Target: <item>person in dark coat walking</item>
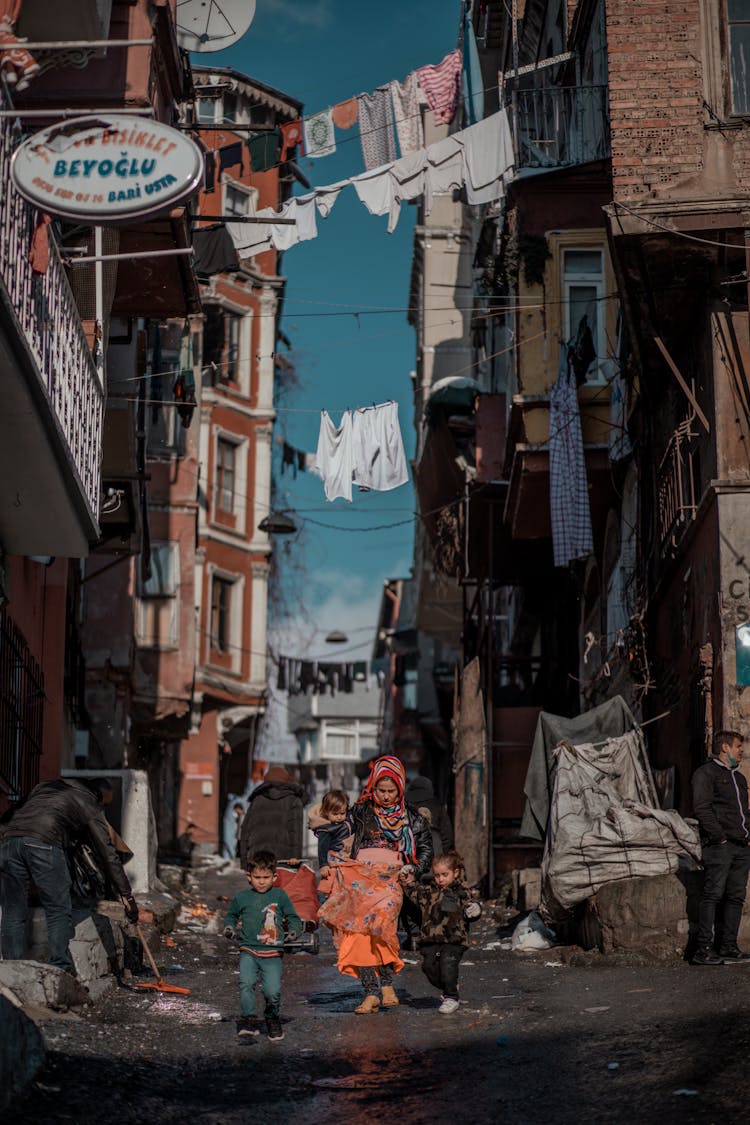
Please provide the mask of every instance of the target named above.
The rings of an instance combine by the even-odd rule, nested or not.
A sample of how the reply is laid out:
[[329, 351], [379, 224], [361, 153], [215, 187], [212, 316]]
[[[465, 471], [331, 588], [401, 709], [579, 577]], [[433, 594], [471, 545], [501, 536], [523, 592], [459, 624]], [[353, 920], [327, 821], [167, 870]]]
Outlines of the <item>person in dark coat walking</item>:
[[742, 758], [743, 736], [733, 731], [721, 731], [714, 735], [712, 757], [695, 771], [692, 781], [694, 811], [700, 826], [704, 880], [698, 915], [697, 947], [692, 964], [711, 966], [750, 961], [750, 955], [738, 949], [737, 940], [750, 870], [750, 814], [748, 810], [748, 783], [738, 767]]
[[71, 879], [67, 853], [76, 842], [83, 841], [91, 845], [105, 875], [122, 898], [127, 919], [134, 924], [138, 919], [138, 908], [133, 897], [130, 883], [112, 841], [103, 809], [112, 799], [112, 788], [106, 780], [59, 779], [38, 784], [0, 828], [0, 904], [2, 911], [0, 939], [3, 960], [18, 960], [24, 958], [24, 952], [29, 883], [33, 880], [46, 915], [50, 964], [76, 975], [69, 947], [72, 930]]
[[454, 829], [446, 805], [435, 797], [432, 780], [424, 776], [418, 774], [407, 784], [405, 795], [407, 802], [415, 808], [427, 807], [431, 815], [431, 828], [439, 834], [442, 846], [441, 851], [447, 853], [453, 848], [454, 840]]
[[251, 856], [260, 851], [272, 851], [281, 861], [301, 858], [303, 849], [303, 826], [304, 790], [302, 786], [293, 782], [287, 770], [280, 766], [273, 766], [267, 771], [264, 782], [255, 789], [250, 796], [240, 832], [240, 857], [244, 870]]
[[[435, 797], [432, 780], [424, 776], [418, 774], [407, 785], [405, 793], [407, 802], [424, 814], [423, 810], [427, 810], [430, 815], [425, 817], [431, 828], [434, 854], [448, 853], [452, 848], [454, 841], [453, 826], [446, 805]], [[406, 933], [406, 939], [403, 947], [408, 950], [418, 949], [418, 936], [421, 918], [419, 910], [406, 894], [399, 921], [401, 929]], [[425, 877], [431, 880], [431, 873]]]

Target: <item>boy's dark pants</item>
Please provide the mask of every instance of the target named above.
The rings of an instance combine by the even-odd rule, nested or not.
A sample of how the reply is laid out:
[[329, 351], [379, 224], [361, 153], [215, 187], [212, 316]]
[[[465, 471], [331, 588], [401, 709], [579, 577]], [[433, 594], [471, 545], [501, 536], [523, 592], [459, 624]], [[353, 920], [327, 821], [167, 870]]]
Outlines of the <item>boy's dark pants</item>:
[[458, 979], [459, 963], [465, 951], [465, 947], [459, 944], [443, 943], [430, 943], [421, 945], [421, 950], [423, 958], [422, 970], [427, 978], [434, 987], [438, 988], [445, 997], [458, 1000]]
[[722, 907], [716, 936], [722, 949], [726, 950], [736, 946], [750, 867], [750, 847], [736, 845], [728, 841], [720, 845], [704, 844], [702, 852], [704, 883], [699, 906], [697, 944], [699, 948], [707, 948], [711, 946], [714, 936], [714, 928], [718, 907]]

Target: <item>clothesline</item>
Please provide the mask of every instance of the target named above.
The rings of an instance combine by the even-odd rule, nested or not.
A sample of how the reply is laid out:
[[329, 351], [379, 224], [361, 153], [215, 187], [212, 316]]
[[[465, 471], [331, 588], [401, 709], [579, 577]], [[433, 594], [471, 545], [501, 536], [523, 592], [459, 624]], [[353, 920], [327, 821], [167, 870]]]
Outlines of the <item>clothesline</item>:
[[[241, 224], [225, 223], [238, 253], [252, 256], [273, 247], [280, 251], [317, 237], [316, 214], [327, 219], [343, 188], [352, 186], [369, 212], [374, 215], [388, 215], [388, 232], [392, 233], [397, 224], [402, 203], [423, 197], [426, 214], [430, 212], [433, 196], [446, 194], [463, 187], [470, 206], [500, 202], [514, 173], [514, 152], [507, 112], [503, 109], [495, 114], [428, 146], [360, 174], [291, 198], [279, 212], [267, 207], [256, 213], [256, 218], [268, 218], [268, 224], [259, 224], [249, 231]], [[296, 225], [274, 226], [274, 217], [295, 218]]]

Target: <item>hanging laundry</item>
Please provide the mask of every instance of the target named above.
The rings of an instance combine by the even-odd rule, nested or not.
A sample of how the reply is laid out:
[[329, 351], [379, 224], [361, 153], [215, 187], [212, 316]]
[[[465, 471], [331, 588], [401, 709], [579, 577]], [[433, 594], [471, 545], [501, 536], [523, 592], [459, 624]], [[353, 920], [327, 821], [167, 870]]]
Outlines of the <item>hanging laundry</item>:
[[342, 189], [350, 184], [351, 180], [344, 180], [335, 184], [321, 187], [315, 189], [315, 197], [316, 205], [320, 214], [323, 218], [327, 218], [336, 202]]
[[270, 222], [266, 224], [247, 224], [229, 221], [225, 225], [231, 237], [237, 252], [241, 257], [249, 257], [263, 252], [273, 247], [271, 221], [280, 216], [272, 207], [262, 209], [256, 213], [256, 217], [261, 218], [269, 217]]
[[182, 330], [178, 363], [178, 375], [173, 390], [173, 395], [176, 406], [177, 414], [184, 429], [189, 428], [196, 406], [195, 381], [193, 369], [191, 365], [191, 335], [189, 322], [186, 318]]
[[152, 425], [156, 425], [159, 419], [162, 406], [163, 396], [162, 361], [161, 350], [160, 330], [157, 322], [155, 328], [152, 348], [151, 375], [150, 382], [151, 414]]
[[451, 52], [438, 64], [434, 66], [430, 65], [419, 68], [416, 72], [420, 86], [433, 113], [436, 124], [446, 124], [452, 121], [458, 104], [462, 61], [461, 51], [457, 49]]
[[224, 225], [214, 225], [193, 230], [192, 241], [194, 256], [194, 265], [196, 277], [207, 278], [217, 273], [237, 270], [239, 266], [239, 258], [231, 236]]
[[310, 195], [294, 197], [287, 202], [282, 209], [282, 217], [295, 219], [295, 224], [271, 225], [271, 234], [276, 250], [285, 250], [301, 241], [306, 241], [317, 237], [315, 195]]
[[18, 39], [14, 33], [14, 27], [21, 11], [21, 0], [5, 0], [0, 6], [3, 10], [0, 19], [0, 42], [10, 46], [0, 53], [0, 78], [17, 94], [28, 88], [32, 79], [39, 73], [40, 67], [31, 53], [25, 48], [23, 39]]
[[622, 460], [630, 455], [633, 447], [628, 431], [627, 388], [619, 369], [609, 380], [610, 392], [610, 420], [609, 445], [609, 461], [614, 462]]
[[352, 436], [354, 467], [354, 482], [359, 486], [368, 490], [389, 491], [406, 483], [409, 478], [401, 431], [398, 419], [398, 405], [393, 401], [378, 406], [355, 411], [352, 424]]
[[425, 172], [425, 194], [424, 207], [426, 216], [430, 214], [434, 196], [450, 194], [464, 185], [464, 150], [458, 138], [461, 134], [455, 134], [429, 146], [426, 150], [427, 162]]
[[221, 172], [239, 165], [242, 171], [243, 159], [243, 145], [241, 140], [222, 147], [218, 150], [219, 158], [219, 171]]
[[271, 131], [265, 131], [251, 136], [247, 142], [249, 154], [251, 171], [258, 173], [268, 171], [276, 167], [279, 163], [281, 148], [281, 135], [278, 128]]
[[472, 125], [482, 120], [484, 116], [484, 92], [482, 75], [472, 15], [472, 5], [466, 5], [463, 21], [463, 65], [462, 82], [463, 104], [463, 125]]
[[422, 149], [401, 158], [395, 162], [391, 169], [390, 174], [394, 184], [394, 195], [400, 201], [410, 201], [420, 197], [424, 194], [427, 163], [427, 151]]
[[281, 161], [287, 161], [297, 146], [302, 146], [303, 140], [303, 124], [301, 118], [281, 125], [280, 130], [282, 139], [281, 152]]
[[336, 146], [333, 123], [330, 108], [304, 119], [304, 133], [306, 156], [312, 158], [328, 156], [336, 151]]
[[401, 155], [404, 156], [424, 147], [424, 138], [419, 99], [418, 77], [415, 71], [408, 75], [403, 84], [395, 80], [390, 83], [396, 129]]
[[360, 94], [358, 100], [358, 109], [360, 129], [360, 139], [365, 167], [368, 171], [393, 161], [396, 157], [392, 100], [388, 86], [376, 88], [372, 95]]
[[514, 172], [514, 152], [507, 112], [503, 110], [456, 134], [464, 150], [464, 184], [468, 204], [475, 205], [495, 202], [504, 196], [506, 186]]
[[389, 214], [388, 232], [391, 233], [397, 224], [399, 213], [399, 203], [395, 195], [394, 182], [390, 174], [391, 164], [387, 164], [352, 178], [351, 182], [359, 198], [371, 214], [376, 215]]
[[357, 122], [358, 116], [358, 105], [357, 98], [351, 98], [334, 106], [331, 112], [333, 123], [339, 128], [343, 130], [348, 130]]
[[568, 341], [568, 359], [576, 378], [576, 382], [579, 386], [585, 383], [588, 372], [592, 364], [597, 358], [591, 329], [588, 323], [588, 317], [585, 313], [581, 318], [575, 336]]
[[352, 417], [349, 411], [345, 412], [337, 429], [327, 412], [322, 411], [316, 458], [317, 471], [323, 480], [326, 499], [331, 502], [337, 498], [342, 498], [351, 502], [352, 496], [353, 455], [352, 438]]
[[286, 442], [283, 442], [282, 449], [282, 455], [281, 474], [284, 475], [287, 467], [291, 467], [295, 480], [297, 475], [297, 451], [290, 445]]
[[593, 542], [588, 487], [576, 382], [568, 361], [567, 345], [561, 345], [558, 379], [550, 394], [550, 429], [549, 452], [550, 478], [550, 507], [554, 561], [556, 567], [567, 566], [570, 562], [593, 553]]
[[205, 149], [204, 154], [204, 189], [205, 193], [210, 194], [215, 191], [216, 167], [216, 159], [213, 151]]
[[28, 259], [33, 272], [40, 275], [47, 273], [50, 257], [48, 227], [51, 222], [51, 216], [37, 210], [34, 230], [32, 234]]

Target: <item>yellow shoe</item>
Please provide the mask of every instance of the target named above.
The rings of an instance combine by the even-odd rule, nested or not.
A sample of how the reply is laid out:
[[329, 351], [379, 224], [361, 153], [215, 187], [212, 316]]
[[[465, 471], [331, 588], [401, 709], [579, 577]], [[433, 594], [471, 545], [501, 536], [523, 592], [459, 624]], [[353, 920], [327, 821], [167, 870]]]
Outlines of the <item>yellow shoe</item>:
[[386, 1008], [391, 1007], [399, 1006], [399, 1001], [394, 989], [392, 986], [382, 986], [381, 990], [382, 998], [382, 1006]]
[[374, 1014], [379, 1010], [380, 1002], [376, 996], [366, 996], [362, 1003], [357, 1007], [355, 1009], [355, 1014]]

